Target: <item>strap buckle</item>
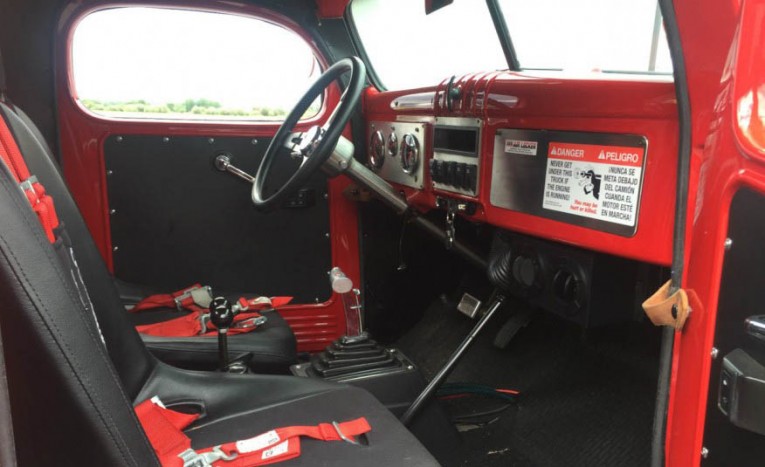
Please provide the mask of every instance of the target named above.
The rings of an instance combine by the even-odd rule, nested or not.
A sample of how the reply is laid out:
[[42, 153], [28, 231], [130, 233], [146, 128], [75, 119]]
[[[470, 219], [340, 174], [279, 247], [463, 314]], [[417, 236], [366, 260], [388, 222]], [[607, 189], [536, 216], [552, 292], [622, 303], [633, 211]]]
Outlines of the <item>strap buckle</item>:
[[272, 300], [268, 297], [263, 296], [249, 299], [244, 297], [240, 297], [232, 307], [235, 313], [245, 312], [249, 310], [251, 306], [254, 307], [262, 305], [266, 305], [268, 307], [272, 307]]
[[39, 183], [37, 177], [32, 174], [29, 178], [19, 183], [19, 187], [25, 192], [30, 193], [37, 197], [37, 192], [35, 191], [34, 184]]
[[353, 445], [359, 446], [362, 444], [357, 441], [344, 435], [340, 428], [339, 424], [337, 422], [333, 421], [331, 424], [335, 429], [342, 440]]
[[263, 316], [257, 316], [250, 318], [246, 319], [233, 323], [231, 327], [233, 329], [245, 329], [260, 326], [267, 322], [267, 317]]
[[213, 298], [212, 290], [210, 286], [195, 286], [185, 290], [179, 295], [173, 298], [178, 311], [184, 311], [184, 301], [190, 298], [198, 306], [202, 308], [208, 308]]
[[204, 453], [198, 453], [190, 448], [182, 452], [178, 456], [183, 462], [183, 467], [212, 467], [214, 463], [220, 460], [229, 461], [234, 460], [237, 456], [237, 452], [229, 455], [222, 451], [221, 446], [219, 445], [212, 448], [212, 450]]
[[200, 335], [202, 335], [208, 332], [207, 324], [210, 322], [210, 314], [208, 313], [201, 313], [199, 314], [200, 326]]

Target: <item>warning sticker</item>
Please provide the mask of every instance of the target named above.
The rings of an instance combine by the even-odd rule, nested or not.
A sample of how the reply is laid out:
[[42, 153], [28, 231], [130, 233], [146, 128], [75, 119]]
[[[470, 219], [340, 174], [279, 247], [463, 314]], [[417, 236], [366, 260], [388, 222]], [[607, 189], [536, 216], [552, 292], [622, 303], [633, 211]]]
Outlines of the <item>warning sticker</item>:
[[552, 141], [549, 143], [543, 202], [543, 208], [628, 226], [635, 226], [641, 187], [643, 158], [645, 154], [644, 148], [566, 143]]
[[538, 143], [537, 141], [530, 141], [511, 139], [505, 139], [505, 153], [512, 154], [535, 156], [537, 155]]

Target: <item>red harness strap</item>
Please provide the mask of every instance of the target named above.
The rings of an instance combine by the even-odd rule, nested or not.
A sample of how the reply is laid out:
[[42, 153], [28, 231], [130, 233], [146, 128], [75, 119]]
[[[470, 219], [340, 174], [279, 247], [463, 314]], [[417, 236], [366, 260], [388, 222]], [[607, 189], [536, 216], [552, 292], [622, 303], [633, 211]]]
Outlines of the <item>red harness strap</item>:
[[20, 185], [44, 230], [49, 241], [54, 244], [56, 237], [53, 230], [59, 226], [59, 222], [52, 199], [46, 192], [43, 186], [37, 181], [36, 177], [31, 176], [20, 151], [10, 130], [5, 122], [0, 117], [0, 157], [10, 169], [16, 181]]
[[209, 287], [204, 287], [197, 283], [191, 286], [169, 294], [158, 294], [149, 296], [145, 298], [132, 307], [129, 311], [136, 312], [159, 308], [175, 308], [180, 311], [184, 310], [197, 311], [208, 307], [212, 296]]
[[323, 423], [316, 426], [294, 426], [275, 429], [248, 439], [232, 442], [196, 451], [192, 449], [190, 439], [181, 431], [199, 417], [198, 416], [179, 413], [164, 407], [157, 397], [140, 403], [135, 409], [139, 420], [163, 467], [252, 467], [275, 463], [298, 457], [301, 453], [299, 437], [303, 436], [324, 441], [344, 441], [354, 444], [358, 444], [354, 437], [371, 431], [371, 427], [364, 417], [341, 423]]
[[[169, 294], [154, 295], [146, 298], [133, 307], [130, 311], [143, 311], [163, 307], [191, 311], [183, 316], [158, 323], [136, 326], [137, 331], [142, 334], [160, 337], [179, 337], [212, 336], [216, 335], [216, 328], [209, 322], [209, 315], [206, 309], [209, 303], [203, 303], [211, 298], [209, 288], [196, 284], [188, 288]], [[236, 303], [237, 312], [232, 327], [228, 329], [229, 335], [239, 334], [253, 331], [265, 318], [257, 311], [269, 308], [275, 308], [288, 304], [293, 297], [260, 297], [249, 299], [242, 297]], [[200, 297], [207, 293], [207, 298]], [[204, 294], [198, 294], [201, 290]]]

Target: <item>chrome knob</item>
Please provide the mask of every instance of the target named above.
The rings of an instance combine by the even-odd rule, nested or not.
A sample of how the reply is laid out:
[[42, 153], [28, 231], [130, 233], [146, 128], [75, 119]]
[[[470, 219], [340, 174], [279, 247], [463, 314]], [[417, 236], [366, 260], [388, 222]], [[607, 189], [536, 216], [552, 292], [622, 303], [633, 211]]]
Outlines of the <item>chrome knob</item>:
[[369, 145], [369, 164], [372, 169], [376, 171], [380, 169], [383, 165], [385, 160], [384, 158], [385, 154], [385, 140], [382, 132], [378, 130], [372, 134]]
[[419, 165], [419, 160], [420, 156], [419, 151], [419, 144], [417, 138], [412, 134], [407, 134], [403, 135], [400, 147], [400, 153], [401, 159], [400, 161], [402, 169], [406, 174], [412, 175], [417, 169]]
[[398, 138], [393, 130], [388, 137], [387, 144], [387, 152], [390, 157], [395, 157], [398, 153]]

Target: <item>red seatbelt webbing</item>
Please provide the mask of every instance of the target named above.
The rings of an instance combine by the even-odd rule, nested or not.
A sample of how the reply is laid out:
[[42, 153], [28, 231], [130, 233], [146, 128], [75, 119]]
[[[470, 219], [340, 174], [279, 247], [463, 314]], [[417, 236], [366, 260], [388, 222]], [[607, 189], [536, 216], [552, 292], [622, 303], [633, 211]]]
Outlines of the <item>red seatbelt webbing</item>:
[[[134, 306], [130, 311], [143, 311], [163, 307], [191, 311], [181, 316], [161, 322], [136, 326], [137, 331], [142, 334], [160, 337], [181, 337], [212, 336], [216, 335], [216, 330], [210, 321], [206, 308], [195, 301], [193, 291], [209, 289], [198, 284], [170, 294], [160, 294], [149, 296]], [[229, 331], [229, 335], [241, 334], [253, 331], [262, 320], [257, 320], [263, 316], [256, 311], [271, 308], [278, 308], [291, 302], [292, 297], [263, 297], [249, 298], [241, 297], [236, 303], [237, 313], [234, 318], [234, 322]]]
[[[160, 337], [180, 337], [213, 336], [217, 334], [216, 328], [207, 320], [205, 320], [205, 329], [202, 328], [202, 318], [203, 312], [192, 312], [180, 317], [156, 323], [136, 326], [136, 330], [142, 334]], [[258, 325], [246, 323], [243, 322], [263, 316], [256, 312], [250, 312], [248, 313], [239, 313], [235, 316], [233, 325], [229, 328], [228, 333], [230, 335], [240, 334], [253, 331]]]
[[28, 169], [12, 134], [4, 120], [0, 118], [0, 155], [13, 174], [18, 184], [30, 177]]
[[20, 185], [44, 230], [48, 239], [51, 243], [55, 243], [56, 237], [53, 231], [59, 226], [59, 222], [52, 199], [35, 177], [31, 176], [22, 155], [10, 130], [5, 122], [0, 117], [0, 157], [10, 169], [16, 181]]
[[[197, 283], [191, 286], [169, 294], [158, 294], [149, 296], [140, 301], [129, 310], [132, 312], [136, 312], [165, 307], [170, 308], [176, 308], [180, 307], [192, 311], [197, 311], [202, 308], [195, 303], [191, 290], [202, 289], [202, 285]], [[180, 300], [176, 301], [179, 297]]]
[[196, 415], [184, 414], [165, 408], [157, 397], [143, 402], [135, 408], [139, 420], [163, 467], [181, 467], [185, 465], [211, 465], [217, 467], [251, 467], [272, 464], [300, 456], [300, 437], [304, 436], [323, 441], [343, 441], [358, 444], [353, 438], [371, 431], [371, 427], [364, 417], [341, 423], [323, 423], [316, 426], [294, 426], [275, 429], [254, 437], [199, 450], [192, 450], [190, 440], [181, 430], [197, 419]]

